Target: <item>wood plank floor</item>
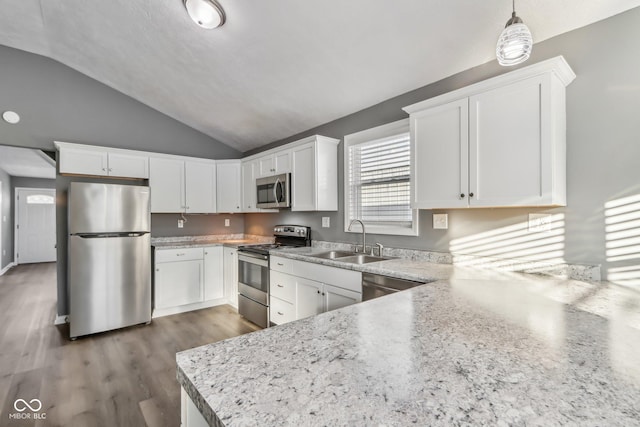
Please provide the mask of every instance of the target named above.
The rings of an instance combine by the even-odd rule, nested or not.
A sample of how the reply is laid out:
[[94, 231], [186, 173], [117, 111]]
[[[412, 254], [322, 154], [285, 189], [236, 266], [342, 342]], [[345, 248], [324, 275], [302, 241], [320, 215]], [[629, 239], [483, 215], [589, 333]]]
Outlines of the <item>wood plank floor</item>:
[[[150, 426], [180, 426], [180, 390], [176, 378], [175, 352], [236, 336], [256, 330], [256, 326], [240, 317], [231, 306], [223, 306], [155, 319], [147, 326], [136, 326], [69, 341], [69, 325], [53, 326], [56, 310], [56, 263], [20, 265], [12, 269], [0, 278], [0, 426]], [[45, 420], [9, 419], [9, 414], [16, 413], [13, 405], [17, 398], [28, 402], [36, 397], [43, 403], [41, 414], [46, 413]]]

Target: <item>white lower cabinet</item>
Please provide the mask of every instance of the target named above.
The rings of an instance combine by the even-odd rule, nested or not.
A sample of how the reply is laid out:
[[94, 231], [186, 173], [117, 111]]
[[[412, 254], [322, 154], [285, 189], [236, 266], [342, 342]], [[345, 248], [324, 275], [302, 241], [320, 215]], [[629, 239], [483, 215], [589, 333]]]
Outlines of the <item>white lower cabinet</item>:
[[159, 317], [213, 306], [225, 303], [224, 294], [224, 278], [223, 249], [220, 245], [202, 248], [160, 249], [155, 250], [154, 281], [154, 306], [153, 317]]
[[[311, 316], [360, 302], [362, 300], [361, 273], [355, 271], [332, 267], [296, 260], [272, 256], [270, 262], [271, 267], [270, 276], [270, 319], [273, 324], [280, 324]], [[321, 278], [322, 282], [314, 279]]]
[[204, 418], [185, 390], [181, 386], [181, 427], [208, 427], [209, 425]]
[[223, 254], [224, 272], [223, 276], [224, 284], [224, 296], [231, 306], [238, 308], [238, 258], [237, 249], [225, 247], [223, 250]]
[[223, 247], [222, 246], [204, 248], [204, 300], [209, 300], [220, 299], [224, 297], [224, 279]]

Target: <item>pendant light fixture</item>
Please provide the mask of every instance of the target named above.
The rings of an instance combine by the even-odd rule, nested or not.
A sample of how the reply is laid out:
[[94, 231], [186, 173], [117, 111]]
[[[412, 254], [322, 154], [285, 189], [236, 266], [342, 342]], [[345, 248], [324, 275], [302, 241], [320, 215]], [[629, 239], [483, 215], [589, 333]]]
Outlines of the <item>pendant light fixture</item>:
[[527, 26], [523, 23], [522, 19], [516, 16], [515, 7], [515, 0], [513, 0], [513, 8], [512, 17], [507, 21], [506, 25], [499, 38], [496, 49], [497, 60], [501, 66], [511, 66], [519, 64], [526, 61], [530, 56], [532, 49], [533, 42], [531, 34]]
[[184, 5], [189, 15], [194, 22], [201, 27], [207, 29], [213, 29], [221, 26], [224, 24], [226, 17], [223, 9], [217, 2], [216, 0], [183, 0]]

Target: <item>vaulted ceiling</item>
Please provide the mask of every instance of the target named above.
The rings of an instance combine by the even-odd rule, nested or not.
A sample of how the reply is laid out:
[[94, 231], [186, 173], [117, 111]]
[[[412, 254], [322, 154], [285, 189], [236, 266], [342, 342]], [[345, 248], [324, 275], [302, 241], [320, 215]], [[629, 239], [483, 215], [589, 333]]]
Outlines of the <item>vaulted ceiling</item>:
[[[294, 134], [360, 110], [392, 97], [494, 59], [496, 40], [511, 12], [511, 0], [321, 0], [219, 0], [228, 15], [226, 25], [214, 30], [202, 30], [189, 19], [181, 0], [0, 0], [0, 44], [51, 57], [241, 151], [245, 151]], [[640, 0], [520, 0], [515, 4], [518, 14], [530, 28], [537, 42], [605, 18], [640, 5]]]

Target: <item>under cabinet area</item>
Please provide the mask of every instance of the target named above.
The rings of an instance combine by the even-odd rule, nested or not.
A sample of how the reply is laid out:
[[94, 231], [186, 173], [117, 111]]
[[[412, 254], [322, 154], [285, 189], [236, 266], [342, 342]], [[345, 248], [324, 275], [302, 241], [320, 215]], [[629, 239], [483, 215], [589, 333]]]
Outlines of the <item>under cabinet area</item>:
[[213, 306], [225, 303], [229, 300], [225, 298], [224, 265], [223, 246], [213, 246], [209, 247], [170, 249], [156, 248], [154, 259], [154, 308], [153, 317], [159, 317]]
[[275, 324], [281, 324], [311, 316], [350, 305], [362, 301], [361, 273], [356, 271], [338, 268], [275, 256], [270, 258], [270, 321]]
[[566, 160], [565, 87], [576, 77], [561, 56], [468, 87], [403, 108], [410, 114], [412, 154], [411, 163], [411, 204], [413, 208], [424, 209], [480, 207], [559, 206], [566, 205]]

